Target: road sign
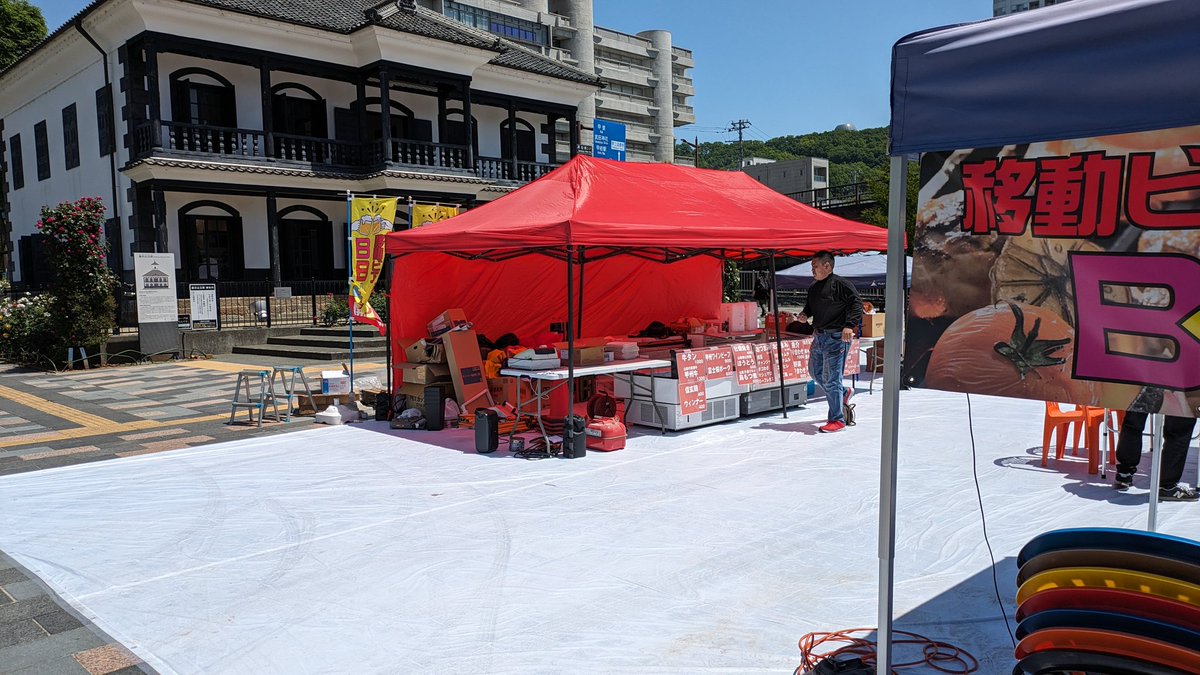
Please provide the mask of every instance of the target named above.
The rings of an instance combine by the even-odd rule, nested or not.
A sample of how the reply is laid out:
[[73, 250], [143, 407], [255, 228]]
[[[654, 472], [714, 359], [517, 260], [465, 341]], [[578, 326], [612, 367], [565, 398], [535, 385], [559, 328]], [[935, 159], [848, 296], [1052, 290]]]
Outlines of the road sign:
[[595, 118], [593, 126], [593, 148], [592, 153], [594, 157], [622, 161], [626, 160], [626, 125], [619, 123]]

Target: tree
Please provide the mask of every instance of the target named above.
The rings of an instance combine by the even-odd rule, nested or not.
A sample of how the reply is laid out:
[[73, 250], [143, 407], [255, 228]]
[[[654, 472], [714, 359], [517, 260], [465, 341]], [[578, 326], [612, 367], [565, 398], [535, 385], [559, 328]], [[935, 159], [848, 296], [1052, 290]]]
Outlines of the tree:
[[[865, 223], [887, 228], [890, 184], [889, 166], [873, 169], [865, 178], [867, 185], [867, 194], [874, 204], [863, 211], [860, 221]], [[905, 218], [907, 242], [906, 251], [911, 253], [914, 234], [919, 187], [919, 164], [911, 161], [908, 165], [906, 180], [906, 214]]]
[[26, 52], [47, 37], [47, 28], [41, 10], [26, 0], [0, 0], [0, 69], [7, 68]]

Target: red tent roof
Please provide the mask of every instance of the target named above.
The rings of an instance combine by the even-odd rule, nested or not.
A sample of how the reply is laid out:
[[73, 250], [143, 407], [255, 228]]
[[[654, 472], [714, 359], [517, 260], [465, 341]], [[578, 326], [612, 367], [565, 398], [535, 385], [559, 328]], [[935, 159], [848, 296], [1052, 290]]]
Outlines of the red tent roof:
[[395, 256], [418, 252], [442, 252], [474, 257], [502, 259], [534, 251], [560, 256], [569, 246], [586, 247], [586, 258], [593, 259], [620, 252], [660, 260], [670, 260], [702, 253], [732, 259], [752, 259], [771, 254], [805, 257], [824, 249], [840, 253], [887, 250], [887, 230], [847, 220], [805, 205], [773, 191], [742, 172], [706, 170], [667, 164], [628, 163], [577, 156], [560, 168], [506, 196], [438, 224], [388, 234], [386, 252]]

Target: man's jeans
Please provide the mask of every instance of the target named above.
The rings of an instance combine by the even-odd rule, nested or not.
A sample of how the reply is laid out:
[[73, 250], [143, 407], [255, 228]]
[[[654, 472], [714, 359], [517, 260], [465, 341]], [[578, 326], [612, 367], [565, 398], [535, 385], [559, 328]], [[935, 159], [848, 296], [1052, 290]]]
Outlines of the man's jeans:
[[824, 389], [829, 409], [828, 421], [844, 422], [843, 407], [843, 397], [844, 393], [843, 376], [847, 354], [850, 344], [842, 340], [841, 330], [834, 331], [819, 331], [815, 334], [810, 356], [809, 367], [810, 377]]

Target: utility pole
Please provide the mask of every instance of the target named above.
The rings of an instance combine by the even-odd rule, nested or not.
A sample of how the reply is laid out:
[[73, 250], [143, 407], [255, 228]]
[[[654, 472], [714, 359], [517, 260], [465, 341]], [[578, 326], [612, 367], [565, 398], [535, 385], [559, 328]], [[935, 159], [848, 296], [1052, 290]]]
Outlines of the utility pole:
[[679, 142], [692, 148], [693, 152], [693, 164], [695, 168], [700, 168], [699, 157], [698, 150], [699, 152], [698, 135], [694, 141], [688, 141], [680, 137]]
[[737, 131], [738, 137], [739, 164], [738, 169], [739, 171], [744, 168], [743, 139], [743, 131], [752, 125], [749, 121], [744, 119], [731, 122], [730, 128], [726, 131]]

